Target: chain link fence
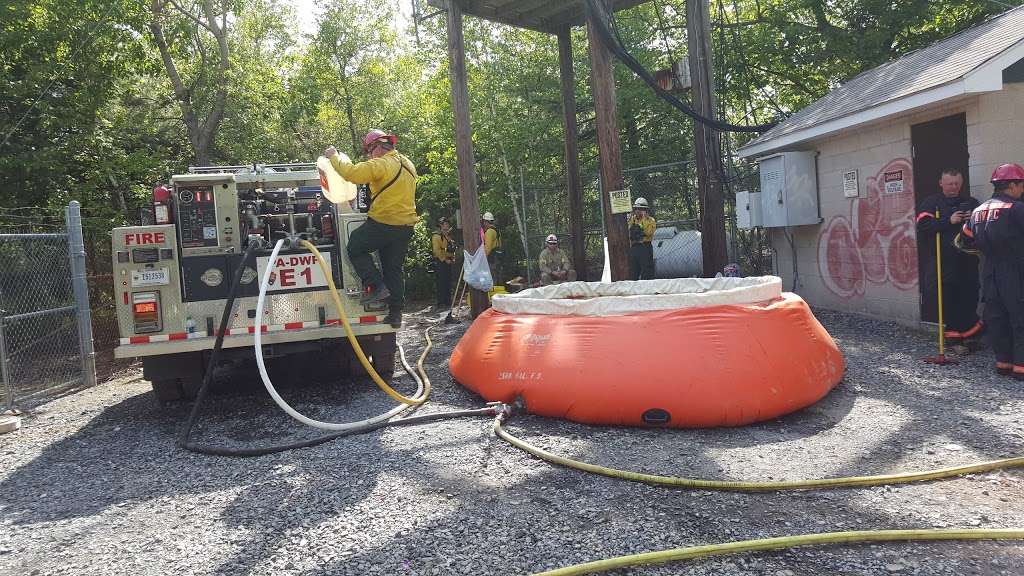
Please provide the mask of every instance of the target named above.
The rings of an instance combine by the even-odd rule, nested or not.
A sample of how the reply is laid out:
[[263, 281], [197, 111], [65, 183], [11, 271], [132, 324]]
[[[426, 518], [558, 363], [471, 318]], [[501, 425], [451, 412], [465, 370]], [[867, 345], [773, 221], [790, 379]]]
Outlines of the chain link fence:
[[127, 360], [114, 360], [113, 353], [119, 342], [119, 331], [115, 303], [114, 281], [112, 267], [110, 228], [89, 226], [84, 231], [86, 250], [86, 279], [92, 311], [92, 324], [94, 343], [97, 355], [97, 371], [100, 378], [105, 379], [124, 369], [131, 363]]
[[[623, 171], [626, 184], [633, 198], [644, 197], [652, 207], [651, 213], [658, 222], [658, 230], [653, 241], [655, 252], [656, 274], [658, 278], [697, 276], [704, 275], [701, 238], [700, 209], [696, 172], [692, 162], [681, 161], [628, 168]], [[519, 205], [527, 207], [520, 216], [525, 232], [511, 226], [506, 228], [505, 243], [516, 241], [518, 261], [506, 263], [518, 267], [524, 277], [528, 275], [534, 280], [538, 278], [537, 259], [547, 234], [554, 233], [559, 237], [561, 246], [569, 252], [573, 238], [569, 231], [567, 190], [564, 185], [533, 183], [523, 180]], [[736, 227], [735, 212], [735, 190], [757, 189], [756, 172], [749, 166], [736, 162], [726, 166], [724, 178], [725, 214], [728, 260], [739, 267], [740, 274], [747, 276], [773, 274], [773, 254], [768, 238], [761, 230], [741, 230]], [[586, 260], [586, 279], [599, 280], [603, 267], [603, 238], [605, 234], [599, 194], [599, 183], [596, 174], [586, 174], [583, 178], [584, 209], [583, 214]], [[526, 239], [526, 251], [522, 251], [522, 234]]]
[[84, 280], [84, 248], [77, 202], [67, 209], [68, 231], [64, 232], [0, 234], [0, 373], [4, 409], [27, 408], [42, 400], [95, 382], [89, 306]]

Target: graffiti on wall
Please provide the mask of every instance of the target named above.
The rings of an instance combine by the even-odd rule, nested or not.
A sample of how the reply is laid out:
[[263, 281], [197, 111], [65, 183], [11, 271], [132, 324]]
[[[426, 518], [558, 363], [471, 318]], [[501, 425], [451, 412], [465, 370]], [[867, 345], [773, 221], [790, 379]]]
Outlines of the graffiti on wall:
[[912, 166], [909, 160], [900, 157], [889, 162], [876, 175], [866, 180], [866, 197], [850, 200], [849, 214], [832, 217], [818, 238], [818, 262], [820, 274], [827, 288], [841, 298], [862, 298], [871, 284], [879, 285], [890, 284], [903, 292], [916, 289], [918, 280], [917, 248], [913, 220], [915, 203]]

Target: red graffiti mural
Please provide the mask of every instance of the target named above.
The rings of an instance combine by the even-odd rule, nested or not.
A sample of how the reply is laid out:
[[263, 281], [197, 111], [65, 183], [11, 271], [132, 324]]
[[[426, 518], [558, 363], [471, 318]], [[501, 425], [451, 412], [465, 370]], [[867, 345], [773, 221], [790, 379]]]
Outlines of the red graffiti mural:
[[851, 200], [849, 216], [843, 215], [832, 217], [819, 237], [818, 250], [819, 270], [827, 288], [838, 296], [845, 298], [858, 298], [864, 296], [869, 283], [878, 285], [889, 283], [904, 291], [916, 288], [918, 277], [917, 250], [913, 225], [914, 195], [912, 166], [909, 160], [901, 158], [890, 161], [877, 174], [866, 181], [867, 197]]

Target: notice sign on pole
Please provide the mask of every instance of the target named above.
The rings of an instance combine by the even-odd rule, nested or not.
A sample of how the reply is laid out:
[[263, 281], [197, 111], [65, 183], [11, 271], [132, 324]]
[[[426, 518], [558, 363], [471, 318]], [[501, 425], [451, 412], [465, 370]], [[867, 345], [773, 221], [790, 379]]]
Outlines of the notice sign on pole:
[[612, 214], [628, 213], [632, 211], [632, 203], [631, 192], [629, 188], [621, 190], [615, 190], [609, 191], [609, 195]]
[[858, 197], [859, 193], [858, 186], [858, 170], [852, 170], [854, 171], [844, 172], [843, 177], [843, 185], [844, 197], [849, 198], [853, 198]]

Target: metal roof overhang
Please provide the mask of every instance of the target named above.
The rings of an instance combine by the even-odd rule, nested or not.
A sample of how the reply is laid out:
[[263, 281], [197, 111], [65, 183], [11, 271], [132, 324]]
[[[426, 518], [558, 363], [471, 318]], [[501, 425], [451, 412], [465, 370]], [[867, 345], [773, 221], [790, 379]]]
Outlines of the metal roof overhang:
[[[488, 20], [545, 33], [556, 33], [568, 27], [585, 24], [583, 0], [428, 0], [428, 5], [441, 9], [447, 9], [449, 2], [456, 2], [465, 14]], [[611, 0], [612, 9], [616, 11], [633, 7], [649, 0]]]
[[835, 136], [845, 130], [892, 118], [899, 115], [965, 97], [983, 93], [999, 91], [1003, 88], [1002, 71], [1024, 57], [1024, 39], [956, 80], [866, 108], [848, 115], [832, 119], [766, 140], [741, 147], [736, 154], [742, 158], [752, 158], [774, 153], [825, 137]]

